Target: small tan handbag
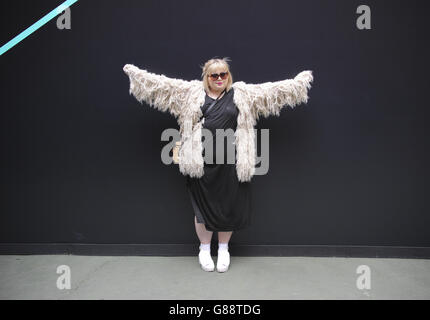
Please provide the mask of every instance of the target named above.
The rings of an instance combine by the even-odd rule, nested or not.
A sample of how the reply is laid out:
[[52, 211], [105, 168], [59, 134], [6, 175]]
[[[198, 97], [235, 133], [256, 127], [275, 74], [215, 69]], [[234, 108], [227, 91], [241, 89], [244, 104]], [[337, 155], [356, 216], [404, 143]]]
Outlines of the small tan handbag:
[[181, 146], [181, 141], [177, 141], [175, 144], [174, 148], [173, 149], [173, 162], [176, 164], [180, 163], [179, 162], [179, 150]]

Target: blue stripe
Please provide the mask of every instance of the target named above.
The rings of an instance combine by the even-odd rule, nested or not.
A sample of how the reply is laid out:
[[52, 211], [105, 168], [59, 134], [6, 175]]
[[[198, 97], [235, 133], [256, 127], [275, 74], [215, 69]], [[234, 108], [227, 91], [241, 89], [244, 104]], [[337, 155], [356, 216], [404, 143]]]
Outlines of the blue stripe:
[[67, 8], [79, 0], [67, 0], [42, 18], [11, 40], [0, 48], [0, 55], [4, 54], [7, 51], [24, 39], [45, 24], [55, 17]]

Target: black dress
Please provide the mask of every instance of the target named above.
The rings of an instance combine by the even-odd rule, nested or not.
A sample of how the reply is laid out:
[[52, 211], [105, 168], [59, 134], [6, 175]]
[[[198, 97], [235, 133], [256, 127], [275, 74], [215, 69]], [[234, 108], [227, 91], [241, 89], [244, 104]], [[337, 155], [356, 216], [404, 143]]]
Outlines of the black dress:
[[[215, 163], [216, 157], [216, 129], [231, 129], [235, 132], [237, 125], [237, 118], [239, 111], [233, 100], [234, 90], [232, 87], [230, 91], [225, 93], [211, 109], [207, 112], [210, 104], [215, 100], [206, 94], [204, 105], [201, 108], [205, 120], [202, 127], [211, 131], [213, 138], [213, 160], [211, 164], [204, 161], [204, 175], [200, 178], [193, 178], [186, 175], [186, 184], [195, 215], [199, 223], [204, 223], [207, 230], [212, 231], [234, 231], [242, 229], [250, 225], [252, 212], [251, 182], [239, 182], [236, 171], [236, 164], [227, 164], [227, 144], [229, 140], [225, 136], [224, 141], [224, 162], [219, 164]], [[218, 143], [223, 143], [219, 138]], [[202, 142], [204, 138], [202, 134]]]

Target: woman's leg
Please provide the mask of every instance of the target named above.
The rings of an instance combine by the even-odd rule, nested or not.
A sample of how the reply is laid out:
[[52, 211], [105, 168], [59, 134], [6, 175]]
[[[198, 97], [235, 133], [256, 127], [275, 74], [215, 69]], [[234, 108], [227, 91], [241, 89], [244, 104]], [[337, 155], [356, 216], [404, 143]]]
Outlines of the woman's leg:
[[215, 266], [210, 253], [211, 240], [213, 232], [212, 231], [208, 231], [203, 223], [198, 223], [195, 216], [195, 224], [196, 232], [201, 243], [199, 247], [200, 251], [199, 252], [199, 262], [201, 266], [204, 271], [213, 271]]
[[224, 272], [228, 270], [230, 263], [230, 255], [228, 249], [228, 243], [232, 235], [233, 231], [229, 231], [231, 232], [218, 232], [218, 250], [217, 271], [220, 272]]
[[233, 231], [229, 231], [231, 232], [218, 232], [218, 239], [219, 243], [227, 243], [229, 242], [232, 235]]
[[197, 235], [202, 245], [203, 244], [210, 244], [211, 242], [213, 232], [211, 231], [206, 230], [205, 225], [197, 222], [197, 218], [195, 216], [195, 226]]

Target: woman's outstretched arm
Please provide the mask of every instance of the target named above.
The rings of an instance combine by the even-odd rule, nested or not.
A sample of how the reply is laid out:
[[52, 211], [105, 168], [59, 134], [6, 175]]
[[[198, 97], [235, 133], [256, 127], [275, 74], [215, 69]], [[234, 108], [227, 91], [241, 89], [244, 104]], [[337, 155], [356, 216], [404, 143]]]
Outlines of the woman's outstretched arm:
[[193, 86], [193, 82], [180, 79], [171, 78], [143, 70], [131, 64], [126, 64], [123, 68], [124, 72], [129, 76], [130, 82], [130, 86], [129, 93], [133, 95], [140, 103], [144, 102], [153, 107], [163, 112], [167, 111], [177, 118], [180, 114], [181, 110], [185, 103], [190, 90]]
[[308, 99], [308, 91], [311, 87], [311, 83], [313, 80], [313, 76], [312, 71], [302, 71], [293, 79], [288, 79], [275, 82], [268, 82], [260, 84], [247, 84], [243, 82], [238, 84], [238, 88], [243, 90], [245, 99], [256, 119], [260, 116], [268, 117], [270, 115], [279, 115], [282, 108], [287, 105], [293, 108], [297, 105], [303, 103], [307, 103]]

